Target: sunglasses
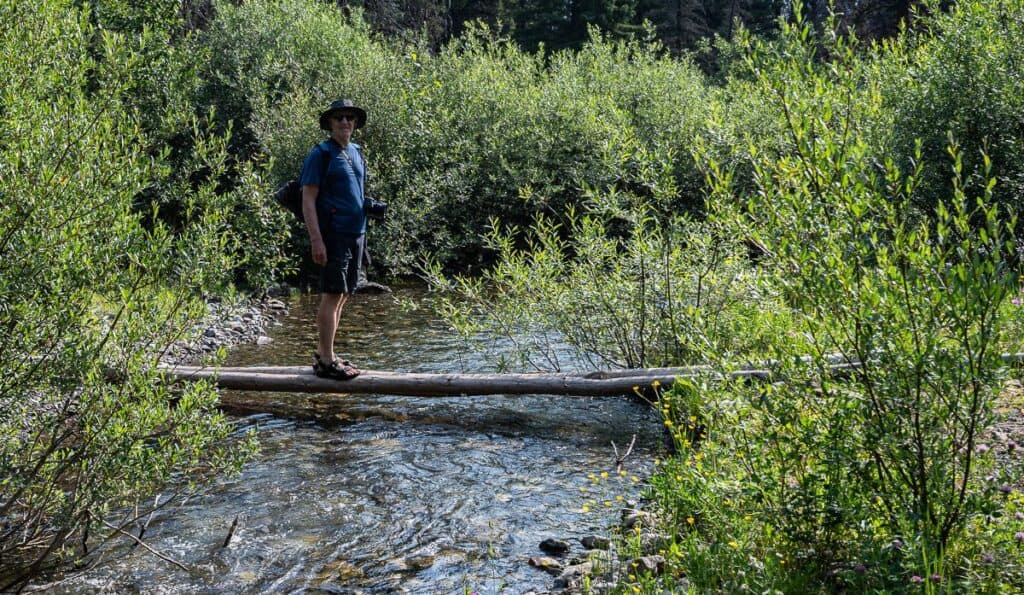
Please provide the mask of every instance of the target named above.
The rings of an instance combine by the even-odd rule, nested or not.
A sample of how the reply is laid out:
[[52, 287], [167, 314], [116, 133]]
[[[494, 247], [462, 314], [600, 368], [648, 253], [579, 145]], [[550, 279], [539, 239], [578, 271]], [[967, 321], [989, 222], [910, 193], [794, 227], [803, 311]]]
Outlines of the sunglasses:
[[354, 114], [336, 114], [331, 116], [331, 119], [339, 121], [348, 121], [353, 122], [357, 120], [357, 116]]

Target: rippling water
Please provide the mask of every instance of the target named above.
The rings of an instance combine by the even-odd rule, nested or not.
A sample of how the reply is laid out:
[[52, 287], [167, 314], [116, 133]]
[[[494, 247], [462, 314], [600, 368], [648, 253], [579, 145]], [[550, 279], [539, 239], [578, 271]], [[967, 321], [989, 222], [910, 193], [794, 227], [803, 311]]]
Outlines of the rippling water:
[[[305, 395], [227, 394], [236, 403], [268, 398], [281, 402], [314, 404], [318, 421], [235, 412], [240, 431], [257, 427], [262, 452], [235, 479], [221, 480], [204, 493], [154, 519], [147, 533], [147, 543], [193, 569], [191, 574], [138, 549], [60, 587], [67, 592], [93, 591], [185, 593], [258, 592], [408, 593], [519, 593], [550, 588], [552, 577], [527, 565], [527, 558], [541, 554], [537, 543], [548, 537], [571, 539], [606, 530], [618, 515], [614, 496], [636, 497], [637, 489], [628, 476], [645, 476], [660, 439], [659, 423], [649, 409], [628, 399], [525, 396], [419, 398], [366, 395], [330, 399]], [[484, 358], [465, 353], [465, 345], [424, 309], [409, 311], [398, 306], [394, 296], [357, 296], [346, 309], [338, 339], [339, 352], [364, 368], [423, 372], [494, 371]], [[290, 314], [269, 331], [273, 344], [235, 349], [228, 365], [291, 365], [308, 363], [314, 344], [315, 295], [292, 299]], [[580, 512], [585, 499], [596, 497], [587, 474], [609, 471], [613, 479], [597, 491], [597, 512]], [[622, 452], [635, 434], [636, 444], [626, 464], [627, 478], [615, 476], [613, 441]], [[397, 295], [408, 300], [426, 300], [418, 289], [398, 290]], [[240, 521], [228, 548], [221, 547], [236, 515]]]

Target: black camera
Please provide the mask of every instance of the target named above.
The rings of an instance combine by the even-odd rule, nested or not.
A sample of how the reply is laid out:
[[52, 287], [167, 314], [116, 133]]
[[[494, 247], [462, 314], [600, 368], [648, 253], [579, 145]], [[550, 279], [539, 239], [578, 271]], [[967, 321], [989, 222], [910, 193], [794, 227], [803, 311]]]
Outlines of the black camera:
[[387, 203], [370, 197], [366, 197], [364, 203], [364, 209], [368, 218], [375, 220], [384, 220], [387, 212]]

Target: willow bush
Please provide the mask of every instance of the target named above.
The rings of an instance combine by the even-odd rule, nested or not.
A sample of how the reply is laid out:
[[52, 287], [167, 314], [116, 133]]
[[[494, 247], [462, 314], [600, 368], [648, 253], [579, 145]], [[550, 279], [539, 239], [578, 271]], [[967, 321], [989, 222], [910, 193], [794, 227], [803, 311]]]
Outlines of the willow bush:
[[210, 49], [201, 44], [191, 27], [192, 7], [171, 2], [150, 1], [128, 2], [116, 1], [91, 4], [83, 13], [90, 26], [89, 56], [98, 61], [111, 59], [102, 54], [102, 36], [113, 33], [121, 36], [123, 46], [131, 52], [131, 78], [120, 97], [125, 109], [144, 115], [138, 119], [140, 150], [160, 163], [160, 175], [136, 194], [136, 209], [146, 211], [145, 216], [176, 229], [205, 224], [205, 212], [231, 211], [231, 215], [216, 222], [233, 239], [224, 246], [224, 253], [232, 258], [233, 276], [224, 278], [257, 293], [272, 284], [290, 265], [291, 256], [285, 250], [287, 216], [265, 199], [266, 183], [262, 167], [231, 151], [232, 124], [215, 125], [217, 114], [203, 93], [206, 86], [199, 74], [212, 58]]
[[947, 133], [953, 134], [961, 148], [960, 153], [965, 169], [965, 185], [971, 193], [983, 193], [985, 185], [983, 154], [991, 161], [993, 176], [999, 181], [993, 190], [994, 201], [1019, 211], [1024, 187], [1024, 81], [1020, 75], [1024, 62], [1024, 3], [1019, 0], [998, 0], [991, 2], [958, 2], [952, 11], [935, 10], [935, 1], [924, 5], [934, 13], [921, 26], [885, 45], [878, 60], [878, 79], [883, 82], [893, 125], [893, 159], [906, 169], [915, 159], [917, 141], [922, 143], [921, 156], [926, 165], [916, 201], [919, 207], [930, 211], [953, 192], [949, 164], [946, 158]]
[[[198, 121], [188, 141], [194, 149], [185, 172], [172, 173], [168, 153], [153, 146], [137, 103], [147, 32], [135, 37], [97, 29], [90, 13], [73, 2], [49, 0], [33, 4], [4, 0], [0, 5], [0, 58], [13, 74], [0, 85], [0, 328], [0, 527], [0, 590], [14, 590], [57, 563], [82, 559], [127, 529], [153, 507], [153, 495], [175, 477], [180, 490], [210, 474], [235, 469], [247, 449], [224, 442], [232, 427], [214, 407], [216, 393], [210, 384], [171, 388], [154, 371], [159, 350], [185, 334], [205, 308], [195, 297], [226, 284], [232, 267], [229, 205], [218, 200], [214, 187], [225, 160], [223, 139], [204, 134]], [[171, 183], [179, 173], [201, 182], [178, 190], [182, 216], [171, 226], [158, 216], [161, 204], [145, 200], [146, 190]]]
[[[1007, 341], [1006, 301], [1019, 290], [1014, 216], [999, 207], [989, 158], [982, 156], [982, 170], [968, 176], [956, 142], [947, 145], [952, 190], [928, 218], [915, 209], [922, 187], [922, 155], [914, 157], [918, 167], [905, 172], [879, 155], [871, 111], [885, 109], [879, 79], [849, 37], [812, 37], [800, 21], [784, 26], [778, 44], [754, 44], [748, 63], [763, 96], [770, 99], [788, 139], [782, 150], [747, 150], [754, 174], [752, 191], [737, 185], [730, 171], [707, 159], [714, 220], [757, 238], [767, 253], [759, 267], [784, 297], [795, 323], [765, 352], [779, 362], [777, 383], [758, 386], [709, 378], [680, 385], [662, 396], [662, 410], [679, 452], [652, 480], [652, 493], [672, 537], [663, 549], [673, 576], [685, 576], [697, 590], [948, 592], [1003, 592], [1019, 590], [1024, 582], [1019, 556], [1022, 496], [1012, 483], [1020, 469], [1019, 460], [996, 464], [988, 442], [1006, 372], [998, 351]], [[859, 365], [842, 376], [830, 370], [836, 360]], [[966, 178], [986, 179], [978, 194], [968, 194]], [[667, 582], [645, 576], [635, 586], [658, 589]], [[808, 52], [828, 51], [828, 62], [807, 60]], [[729, 362], [729, 354], [709, 352], [706, 359]]]
[[272, 179], [293, 177], [307, 150], [322, 138], [315, 116], [332, 97], [349, 96], [367, 107], [371, 118], [357, 140], [365, 145], [372, 172], [371, 191], [390, 202], [389, 223], [370, 229], [371, 250], [389, 271], [407, 274], [425, 253], [450, 266], [477, 270], [492, 259], [480, 237], [492, 217], [525, 229], [539, 213], [560, 219], [570, 206], [581, 206], [584, 186], [631, 180], [649, 174], [635, 170], [651, 160], [634, 153], [653, 153], [670, 168], [686, 191], [662, 210], [696, 212], [702, 203], [696, 189], [701, 177], [685, 149], [700, 124], [706, 95], [701, 75], [691, 63], [670, 58], [663, 48], [634, 41], [609, 41], [596, 33], [581, 52], [529, 53], [478, 25], [435, 54], [417, 45], [399, 45], [373, 36], [357, 14], [347, 17], [333, 7], [309, 0], [223, 4], [202, 43], [211, 51], [206, 98], [219, 113], [246, 127], [237, 137], [252, 141], [242, 149], [273, 161]]
[[[570, 210], [558, 221], [541, 216], [527, 232], [530, 243], [519, 246], [521, 231], [494, 223], [486, 239], [498, 262], [479, 276], [446, 276], [436, 261], [424, 271], [432, 287], [453, 294], [456, 299], [439, 299], [440, 308], [455, 329], [467, 336], [483, 333], [510, 339], [514, 347], [505, 365], [543, 370], [566, 370], [653, 367], [705, 363], [707, 353], [728, 353], [740, 361], [752, 359], [772, 344], [771, 335], [786, 330], [787, 311], [776, 289], [762, 281], [747, 260], [747, 246], [725, 226], [684, 216], [666, 218], [648, 204], [648, 198], [613, 188], [591, 191], [587, 213]], [[677, 188], [670, 167], [649, 163], [640, 169], [656, 175], [645, 179], [654, 204], [664, 204]]]

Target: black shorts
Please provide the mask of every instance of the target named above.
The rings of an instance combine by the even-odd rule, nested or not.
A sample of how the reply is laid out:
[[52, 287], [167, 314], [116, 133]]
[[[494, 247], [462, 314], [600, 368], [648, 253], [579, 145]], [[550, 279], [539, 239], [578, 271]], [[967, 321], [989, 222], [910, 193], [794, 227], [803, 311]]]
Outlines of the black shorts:
[[350, 234], [332, 233], [323, 236], [327, 254], [327, 263], [321, 268], [320, 283], [320, 289], [321, 293], [340, 294], [353, 294], [358, 284], [358, 273], [364, 249], [365, 239], [365, 234]]

